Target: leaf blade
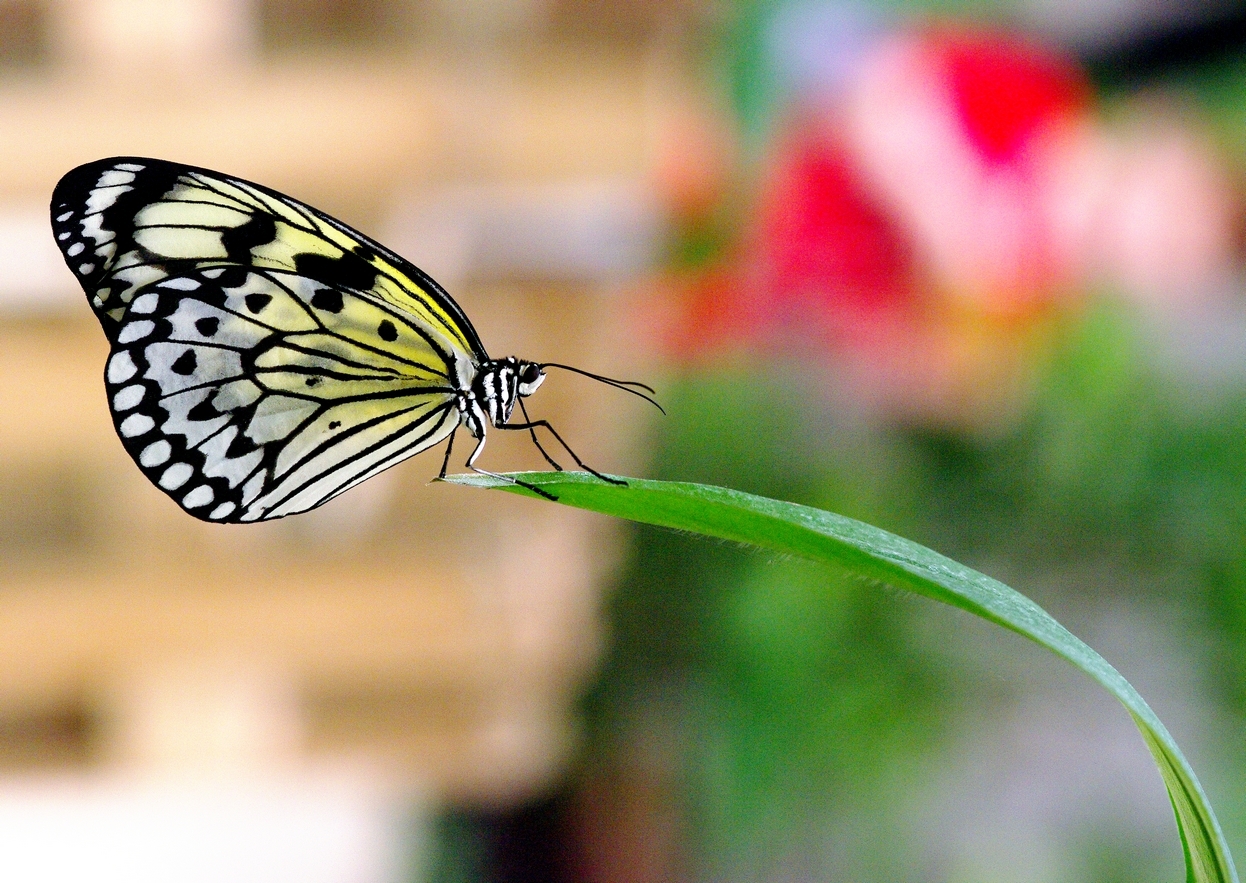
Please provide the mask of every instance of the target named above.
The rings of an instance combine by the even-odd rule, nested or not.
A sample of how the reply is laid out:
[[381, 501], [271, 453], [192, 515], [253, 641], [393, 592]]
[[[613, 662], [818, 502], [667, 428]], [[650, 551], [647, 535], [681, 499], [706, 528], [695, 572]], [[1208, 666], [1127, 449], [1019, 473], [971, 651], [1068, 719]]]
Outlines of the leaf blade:
[[[1237, 873], [1217, 819], [1194, 772], [1164, 725], [1137, 691], [1107, 661], [1028, 598], [996, 580], [911, 541], [859, 521], [814, 508], [707, 485], [628, 478], [626, 486], [610, 485], [584, 473], [536, 472], [506, 476], [543, 488], [564, 504], [612, 516], [743, 543], [844, 567], [857, 573], [964, 610], [1032, 640], [1084, 671], [1118, 699], [1133, 719], [1157, 765], [1171, 801], [1185, 856], [1188, 883], [1238, 883]], [[504, 480], [478, 475], [447, 475], [447, 482], [537, 496], [528, 490]]]

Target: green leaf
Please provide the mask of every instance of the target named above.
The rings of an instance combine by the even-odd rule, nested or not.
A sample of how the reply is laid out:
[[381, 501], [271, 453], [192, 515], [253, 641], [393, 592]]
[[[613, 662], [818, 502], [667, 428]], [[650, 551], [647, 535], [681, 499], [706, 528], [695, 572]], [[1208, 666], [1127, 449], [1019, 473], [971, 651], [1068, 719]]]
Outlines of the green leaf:
[[[1081, 669], [1112, 693], [1125, 707], [1140, 730], [1168, 790], [1185, 852], [1188, 882], [1236, 883], [1238, 878], [1220, 826], [1193, 771], [1163, 724], [1133, 687], [1110, 664], [1029, 599], [1000, 582], [922, 546], [862, 522], [817, 509], [708, 485], [627, 478], [627, 486], [610, 485], [583, 473], [534, 472], [509, 476], [550, 492], [563, 504], [636, 521], [748, 544], [843, 567], [856, 574], [952, 605], [1028, 637]], [[506, 481], [479, 475], [454, 475], [445, 481], [536, 496], [529, 490]]]

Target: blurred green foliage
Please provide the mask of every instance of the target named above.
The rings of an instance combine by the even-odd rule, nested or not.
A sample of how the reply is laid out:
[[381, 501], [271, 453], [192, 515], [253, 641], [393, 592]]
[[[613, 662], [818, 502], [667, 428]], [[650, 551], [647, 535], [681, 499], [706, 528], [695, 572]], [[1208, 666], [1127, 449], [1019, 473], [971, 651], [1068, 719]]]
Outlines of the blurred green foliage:
[[[980, 431], [896, 425], [834, 405], [828, 366], [764, 363], [684, 372], [666, 399], [671, 416], [660, 427], [653, 477], [718, 484], [836, 511], [886, 528], [972, 565], [1031, 575], [1063, 570], [1109, 572], [1113, 578], [1070, 587], [1082, 602], [1121, 594], [1168, 612], [1198, 670], [1209, 674], [1206, 690], [1233, 721], [1246, 715], [1246, 391], [1240, 380], [1196, 381], [1156, 356], [1147, 326], [1122, 308], [1104, 303], [1067, 323], [1037, 378], [1030, 408], [1006, 427]], [[684, 813], [691, 828], [692, 864], [708, 879], [762, 879], [782, 869], [806, 868], [810, 879], [924, 879], [905, 843], [897, 799], [938, 755], [948, 735], [988, 708], [1000, 685], [920, 639], [913, 624], [930, 609], [817, 567], [658, 529], [641, 528], [608, 612], [614, 639], [599, 684], [586, 703], [595, 746], [589, 764], [606, 764], [636, 740], [662, 738], [674, 755]], [[1151, 844], [1089, 831], [1075, 849], [1094, 880], [1151, 879], [1166, 865]], [[1226, 834], [1240, 843], [1242, 795], [1215, 794], [1228, 802]], [[1241, 764], [1229, 746], [1223, 762]]]

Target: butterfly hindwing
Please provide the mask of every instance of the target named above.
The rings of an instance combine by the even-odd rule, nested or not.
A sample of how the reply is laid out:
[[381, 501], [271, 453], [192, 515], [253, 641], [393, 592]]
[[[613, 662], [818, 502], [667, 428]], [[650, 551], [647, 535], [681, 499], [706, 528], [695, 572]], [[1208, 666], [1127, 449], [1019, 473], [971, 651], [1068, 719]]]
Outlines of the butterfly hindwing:
[[264, 520], [311, 509], [377, 472], [445, 439], [459, 422], [454, 393], [471, 366], [487, 358], [473, 329], [454, 302], [419, 270], [356, 232], [294, 200], [240, 180], [162, 161], [122, 157], [90, 164], [69, 172], [57, 187], [52, 204], [53, 233], [113, 345], [104, 375], [115, 425], [126, 449], [150, 480], [197, 518], [221, 522]]
[[125, 447], [147, 476], [193, 515], [214, 521], [253, 521], [309, 509], [386, 467], [442, 440], [459, 419], [448, 376], [410, 356], [431, 354], [417, 335], [381, 354], [354, 340], [389, 312], [355, 295], [344, 295], [342, 308], [325, 316], [312, 305], [321, 287], [301, 276], [258, 270], [232, 275], [213, 268], [187, 271], [138, 290], [120, 322], [104, 376], [116, 427]]

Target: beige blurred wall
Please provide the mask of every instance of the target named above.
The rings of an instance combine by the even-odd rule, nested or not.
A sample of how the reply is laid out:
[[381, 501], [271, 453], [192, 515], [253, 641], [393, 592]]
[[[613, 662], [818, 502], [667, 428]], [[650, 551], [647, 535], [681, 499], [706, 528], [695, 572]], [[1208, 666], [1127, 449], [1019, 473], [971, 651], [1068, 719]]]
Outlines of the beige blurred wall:
[[[489, 214], [502, 191], [508, 216], [567, 217], [564, 192], [624, 194], [590, 199], [595, 212], [648, 236], [661, 217], [647, 197], [654, 147], [666, 122], [690, 101], [685, 71], [670, 62], [671, 13], [658, 3], [414, 3], [224, 0], [67, 0], [40, 3], [0, 2], [0, 44], [17, 47], [0, 74], [0, 231], [30, 246], [0, 252], [0, 767], [237, 766], [360, 757], [440, 796], [497, 802], [530, 793], [554, 775], [576, 739], [571, 703], [589, 676], [602, 640], [597, 605], [621, 544], [617, 527], [592, 516], [517, 498], [427, 483], [440, 466], [440, 450], [404, 463], [314, 513], [262, 526], [201, 525], [148, 485], [121, 449], [109, 422], [100, 378], [107, 347], [70, 277], [39, 245], [47, 197], [58, 177], [78, 162], [117, 153], [153, 155], [225, 170], [282, 189], [380, 236], [436, 250], [439, 210], [461, 227], [488, 231], [476, 252], [506, 254]], [[557, 227], [547, 261], [510, 272], [505, 262], [459, 262], [453, 290], [496, 355], [512, 351], [627, 375], [647, 370], [626, 309], [640, 264], [593, 271], [593, 260], [559, 259]], [[534, 402], [596, 467], [621, 472], [637, 467], [649, 417], [635, 401], [573, 377], [556, 377]], [[522, 439], [491, 438], [486, 460], [494, 469], [537, 468], [541, 461]]]

